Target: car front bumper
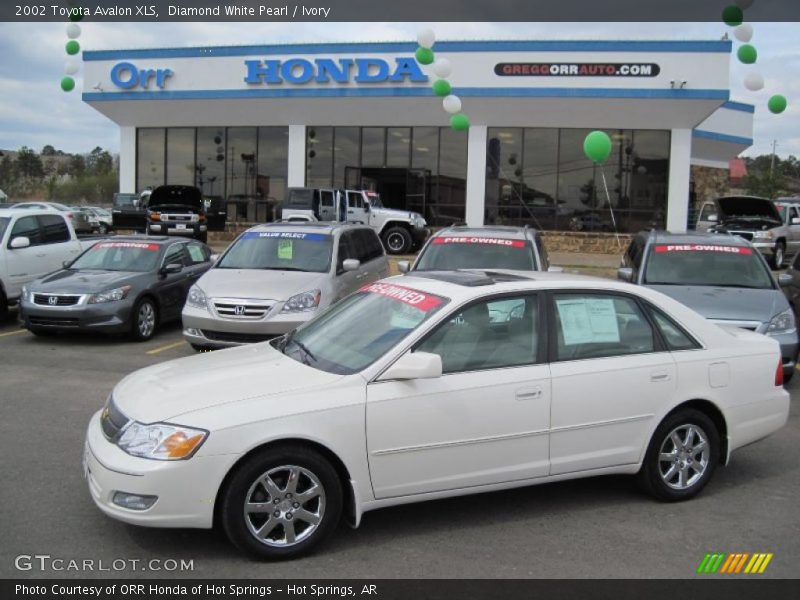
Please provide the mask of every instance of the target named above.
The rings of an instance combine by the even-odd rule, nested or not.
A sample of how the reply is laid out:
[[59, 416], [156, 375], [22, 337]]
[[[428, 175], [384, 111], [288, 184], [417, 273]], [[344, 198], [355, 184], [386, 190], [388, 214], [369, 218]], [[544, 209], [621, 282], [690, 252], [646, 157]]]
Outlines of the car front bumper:
[[[220, 483], [236, 459], [237, 455], [195, 456], [187, 460], [169, 461], [150, 460], [129, 455], [104, 437], [100, 424], [101, 410], [92, 416], [87, 430], [83, 460], [83, 471], [91, 496], [98, 508], [108, 516], [132, 524], [155, 527], [211, 528], [213, 524], [214, 505]], [[156, 496], [158, 500], [146, 510], [135, 510], [119, 506], [112, 501], [117, 492], [146, 496]]]
[[148, 222], [148, 232], [157, 235], [169, 235], [190, 236], [195, 237], [207, 232], [207, 225], [196, 222], [182, 222], [158, 221], [156, 222]]
[[415, 227], [411, 229], [411, 234], [414, 245], [418, 246], [422, 245], [429, 236], [432, 231], [427, 227]]
[[107, 333], [119, 333], [127, 331], [130, 327], [129, 323], [135, 300], [130, 296], [122, 300], [104, 303], [92, 304], [85, 303], [85, 299], [78, 304], [70, 306], [57, 306], [41, 305], [30, 302], [27, 298], [21, 299], [19, 305], [19, 320], [24, 327], [28, 329], [32, 328], [71, 331], [99, 331]]
[[781, 353], [783, 364], [785, 370], [790, 370], [794, 369], [797, 363], [798, 350], [800, 346], [798, 343], [798, 336], [797, 332], [774, 335], [767, 336], [776, 340], [780, 345]]
[[185, 305], [182, 313], [183, 331], [184, 338], [192, 345], [215, 348], [231, 347], [264, 341], [283, 335], [303, 324], [317, 314], [318, 311], [269, 315], [262, 319], [240, 319], [219, 317], [209, 310]]
[[764, 255], [767, 256], [773, 256], [775, 249], [775, 241], [753, 241], [752, 245]]

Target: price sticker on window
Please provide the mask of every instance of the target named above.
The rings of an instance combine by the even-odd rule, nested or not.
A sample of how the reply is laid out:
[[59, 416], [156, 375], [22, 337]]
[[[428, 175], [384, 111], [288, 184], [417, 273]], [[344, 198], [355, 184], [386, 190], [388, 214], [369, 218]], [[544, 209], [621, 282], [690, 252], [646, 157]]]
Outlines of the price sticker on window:
[[278, 239], [278, 245], [277, 252], [279, 260], [292, 260], [293, 254], [293, 243], [291, 239]]

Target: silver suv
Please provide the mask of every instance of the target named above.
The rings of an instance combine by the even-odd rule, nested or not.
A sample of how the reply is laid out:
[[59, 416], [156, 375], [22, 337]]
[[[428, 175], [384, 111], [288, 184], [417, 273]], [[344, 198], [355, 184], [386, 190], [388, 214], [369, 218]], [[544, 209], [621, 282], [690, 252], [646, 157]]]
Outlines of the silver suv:
[[241, 234], [210, 269], [190, 290], [182, 313], [184, 338], [198, 351], [268, 340], [291, 331], [332, 304], [368, 283], [389, 276], [389, 266], [379, 239], [370, 226], [329, 223], [297, 223], [277, 222], [254, 227]]

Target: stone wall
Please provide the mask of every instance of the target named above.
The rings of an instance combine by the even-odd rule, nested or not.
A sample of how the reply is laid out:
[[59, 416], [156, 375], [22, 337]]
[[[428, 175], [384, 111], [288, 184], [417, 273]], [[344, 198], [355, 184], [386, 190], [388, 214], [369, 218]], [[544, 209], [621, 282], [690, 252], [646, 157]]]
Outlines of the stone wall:
[[694, 185], [694, 190], [696, 195], [697, 209], [704, 202], [730, 193], [729, 173], [728, 169], [699, 166], [693, 165], [691, 168], [691, 174]]

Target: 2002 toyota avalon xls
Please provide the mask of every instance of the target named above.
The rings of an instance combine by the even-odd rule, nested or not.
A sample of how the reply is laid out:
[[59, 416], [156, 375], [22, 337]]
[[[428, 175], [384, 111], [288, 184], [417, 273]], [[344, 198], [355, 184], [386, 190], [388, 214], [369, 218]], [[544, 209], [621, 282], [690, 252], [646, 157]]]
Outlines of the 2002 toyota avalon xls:
[[707, 484], [719, 463], [727, 464], [731, 451], [771, 434], [786, 422], [790, 397], [783, 387], [781, 357], [777, 341], [744, 329], [718, 326], [657, 291], [624, 283], [562, 274], [459, 271], [396, 277], [366, 285], [287, 336], [268, 342], [164, 363], [133, 373], [115, 387], [106, 406], [89, 421], [83, 468], [94, 502], [105, 514], [130, 523], [153, 526], [207, 528], [218, 522], [236, 546], [258, 557], [281, 558], [304, 554], [332, 531], [343, 512], [357, 525], [365, 511], [398, 504], [602, 474], [634, 473], [656, 498], [668, 501], [691, 499]]

